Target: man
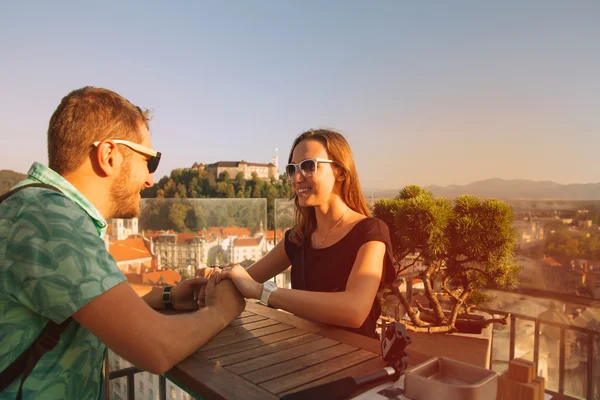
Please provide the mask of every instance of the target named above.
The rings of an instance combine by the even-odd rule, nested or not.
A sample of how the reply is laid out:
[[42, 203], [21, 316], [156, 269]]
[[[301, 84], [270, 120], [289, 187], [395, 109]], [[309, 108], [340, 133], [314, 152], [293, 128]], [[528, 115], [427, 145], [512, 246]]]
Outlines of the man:
[[[34, 163], [21, 186], [33, 183], [50, 185], [58, 190], [35, 187], [24, 188], [6, 199], [0, 206], [0, 372], [5, 370], [34, 342], [49, 321], [59, 324], [73, 316], [55, 348], [42, 356], [29, 376], [23, 381], [22, 398], [65, 399], [100, 399], [103, 378], [102, 367], [106, 346], [138, 367], [156, 374], [162, 374], [195, 351], [238, 316], [244, 308], [244, 300], [230, 281], [217, 285], [211, 277], [206, 292], [206, 307], [194, 312], [176, 315], [165, 315], [153, 310], [165, 307], [192, 310], [197, 308], [194, 293], [201, 279], [185, 281], [170, 291], [171, 301], [163, 302], [163, 291], [156, 288], [142, 298], [136, 295], [106, 249], [103, 239], [109, 218], [131, 218], [139, 213], [140, 190], [153, 184], [152, 174], [158, 165], [161, 154], [151, 149], [147, 114], [114, 92], [104, 89], [86, 87], [70, 93], [63, 99], [50, 120], [48, 132], [49, 167]], [[0, 399], [16, 399], [22, 380], [20, 376], [0, 393]]]

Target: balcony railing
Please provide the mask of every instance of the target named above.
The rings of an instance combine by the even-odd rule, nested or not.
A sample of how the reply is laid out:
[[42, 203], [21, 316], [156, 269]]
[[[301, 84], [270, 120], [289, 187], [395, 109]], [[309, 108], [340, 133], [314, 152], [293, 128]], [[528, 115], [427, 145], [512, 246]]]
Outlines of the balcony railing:
[[[509, 359], [505, 360], [508, 367], [508, 362], [516, 357], [515, 352], [517, 341], [517, 329], [518, 321], [528, 321], [534, 323], [533, 338], [533, 360], [537, 366], [540, 361], [541, 325], [548, 326], [559, 331], [559, 340], [558, 344], [559, 350], [558, 382], [554, 382], [551, 377], [547, 377], [547, 387], [557, 386], [557, 393], [578, 396], [575, 398], [600, 399], [600, 366], [594, 361], [599, 356], [600, 344], [600, 331], [585, 328], [573, 325], [550, 321], [521, 314], [492, 309], [480, 309], [493, 315], [510, 316], [509, 329]], [[578, 341], [584, 350], [579, 353], [585, 354], [586, 364], [584, 388], [575, 388], [579, 393], [566, 393], [565, 386], [566, 379], [565, 375], [566, 349], [566, 338], [570, 332], [574, 338], [578, 335], [587, 338], [583, 341]], [[489, 369], [495, 369], [493, 363], [500, 360], [495, 360], [492, 345], [492, 353]], [[572, 358], [578, 358], [580, 354], [575, 354]], [[491, 338], [494, 342], [495, 335]]]

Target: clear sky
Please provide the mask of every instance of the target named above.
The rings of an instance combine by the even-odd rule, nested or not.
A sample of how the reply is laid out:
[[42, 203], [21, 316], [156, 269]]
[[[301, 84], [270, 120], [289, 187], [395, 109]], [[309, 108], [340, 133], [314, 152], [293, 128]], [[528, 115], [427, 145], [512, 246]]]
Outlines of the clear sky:
[[176, 168], [224, 160], [269, 161], [278, 147], [282, 169], [294, 137], [309, 128], [334, 127], [345, 134], [353, 148], [363, 187], [395, 189], [407, 184], [463, 184], [490, 177], [552, 180], [563, 183], [600, 182], [600, 1], [382, 1], [274, 1], [236, 1], [2, 2], [0, 18], [0, 168], [25, 172], [33, 161], [47, 162], [45, 137], [48, 120], [62, 97], [71, 90], [86, 85], [106, 87], [155, 112], [151, 127], [155, 149], [164, 152], [157, 179]]

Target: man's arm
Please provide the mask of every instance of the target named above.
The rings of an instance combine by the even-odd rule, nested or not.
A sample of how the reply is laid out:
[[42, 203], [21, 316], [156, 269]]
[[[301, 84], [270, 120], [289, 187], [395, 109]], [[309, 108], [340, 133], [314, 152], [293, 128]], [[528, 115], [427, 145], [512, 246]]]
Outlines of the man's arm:
[[240, 314], [245, 306], [244, 300], [231, 282], [223, 281], [217, 286], [215, 282], [216, 275], [208, 281], [206, 307], [198, 311], [175, 315], [163, 315], [150, 308], [134, 291], [127, 282], [123, 282], [100, 295], [76, 312], [72, 317], [89, 330], [116, 353], [140, 368], [156, 374], [163, 374], [203, 345]]
[[[176, 311], [190, 311], [198, 309], [198, 294], [201, 290], [206, 291], [207, 278], [191, 278], [183, 281], [171, 289], [171, 303]], [[152, 308], [156, 310], [164, 310], [165, 308], [162, 296], [164, 292], [164, 287], [153, 287], [150, 291], [141, 298]]]

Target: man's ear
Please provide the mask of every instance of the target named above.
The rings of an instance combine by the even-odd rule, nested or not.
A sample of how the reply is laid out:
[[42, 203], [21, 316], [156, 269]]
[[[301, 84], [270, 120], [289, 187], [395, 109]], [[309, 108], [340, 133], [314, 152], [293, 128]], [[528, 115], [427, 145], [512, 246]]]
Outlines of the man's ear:
[[95, 154], [92, 156], [98, 168], [99, 172], [106, 176], [113, 176], [118, 175], [120, 167], [123, 161], [123, 156], [119, 151], [115, 143], [111, 141], [102, 141], [97, 147]]

